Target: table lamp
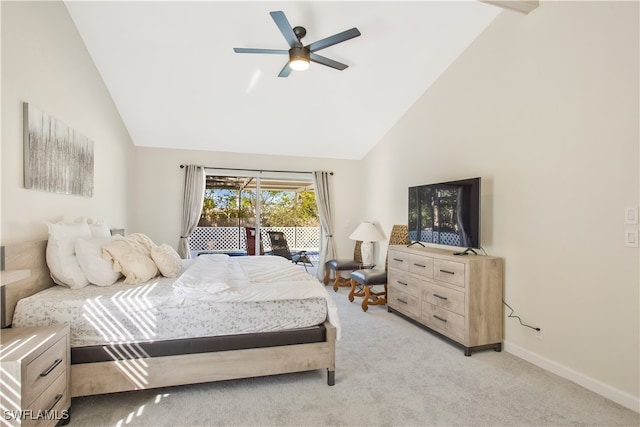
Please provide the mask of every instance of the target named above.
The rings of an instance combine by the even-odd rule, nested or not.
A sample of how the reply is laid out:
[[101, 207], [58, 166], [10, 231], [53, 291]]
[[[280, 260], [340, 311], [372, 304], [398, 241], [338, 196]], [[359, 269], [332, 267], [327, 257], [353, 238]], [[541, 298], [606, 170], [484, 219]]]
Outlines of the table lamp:
[[362, 241], [361, 248], [362, 262], [364, 266], [369, 266], [373, 264], [373, 242], [377, 241], [384, 240], [384, 237], [375, 225], [370, 222], [362, 222], [349, 237], [350, 239]]

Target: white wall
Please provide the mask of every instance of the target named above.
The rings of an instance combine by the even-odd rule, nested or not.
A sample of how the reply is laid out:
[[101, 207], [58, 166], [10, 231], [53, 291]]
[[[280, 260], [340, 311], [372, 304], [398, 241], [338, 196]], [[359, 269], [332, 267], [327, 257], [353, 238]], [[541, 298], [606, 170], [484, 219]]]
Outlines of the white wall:
[[[80, 216], [96, 219], [104, 219], [111, 227], [126, 227], [128, 223], [127, 189], [130, 178], [129, 172], [133, 154], [133, 145], [112, 100], [83, 43], [63, 3], [59, 2], [2, 2], [1, 6], [2, 66], [2, 91], [1, 200], [1, 244], [47, 238], [47, 229], [43, 221], [71, 221]], [[28, 102], [80, 132], [94, 141], [94, 196], [89, 198], [23, 189], [23, 133], [22, 102]]]
[[132, 207], [135, 213], [130, 232], [136, 231], [148, 234], [156, 243], [167, 243], [177, 248], [180, 232], [183, 187], [185, 171], [178, 166], [182, 164], [192, 164], [222, 168], [244, 168], [262, 170], [314, 171], [320, 170], [333, 172], [336, 229], [334, 235], [340, 247], [339, 255], [348, 256], [352, 254], [354, 242], [348, 240], [348, 236], [363, 218], [360, 208], [362, 194], [360, 190], [362, 177], [359, 172], [360, 161], [242, 154], [204, 151], [136, 148], [136, 169], [131, 186], [135, 196], [132, 202]]
[[367, 192], [378, 195], [368, 199], [367, 213], [378, 218], [387, 229], [394, 223], [406, 223], [407, 186], [477, 176], [483, 177], [482, 212], [483, 245], [489, 254], [505, 257], [505, 299], [525, 322], [542, 327], [543, 341], [513, 319], [506, 319], [506, 349], [639, 411], [639, 252], [624, 245], [624, 208], [638, 204], [639, 188], [639, 38], [638, 2], [545, 2], [528, 16], [505, 10], [419, 100], [365, 159]]

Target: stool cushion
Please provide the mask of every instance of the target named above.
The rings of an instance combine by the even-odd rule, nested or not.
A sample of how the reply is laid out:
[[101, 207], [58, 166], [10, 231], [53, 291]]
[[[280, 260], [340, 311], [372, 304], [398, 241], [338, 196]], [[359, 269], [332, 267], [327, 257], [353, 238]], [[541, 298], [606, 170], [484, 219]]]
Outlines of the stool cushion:
[[338, 271], [351, 270], [356, 270], [360, 268], [360, 263], [352, 259], [336, 259], [334, 260], [330, 260], [325, 263], [326, 267], [332, 270]]
[[381, 285], [387, 283], [387, 272], [384, 270], [377, 270], [360, 270], [354, 271], [350, 274], [350, 278], [355, 281], [363, 285]]

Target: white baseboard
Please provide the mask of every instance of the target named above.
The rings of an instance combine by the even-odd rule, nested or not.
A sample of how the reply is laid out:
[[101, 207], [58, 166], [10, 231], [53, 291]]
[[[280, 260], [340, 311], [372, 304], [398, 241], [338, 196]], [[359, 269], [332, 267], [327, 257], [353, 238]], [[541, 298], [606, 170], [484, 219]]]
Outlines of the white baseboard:
[[564, 378], [636, 412], [640, 413], [640, 398], [615, 388], [611, 386], [574, 370], [549, 359], [543, 357], [519, 346], [508, 342], [504, 342], [504, 350], [518, 357], [557, 375]]

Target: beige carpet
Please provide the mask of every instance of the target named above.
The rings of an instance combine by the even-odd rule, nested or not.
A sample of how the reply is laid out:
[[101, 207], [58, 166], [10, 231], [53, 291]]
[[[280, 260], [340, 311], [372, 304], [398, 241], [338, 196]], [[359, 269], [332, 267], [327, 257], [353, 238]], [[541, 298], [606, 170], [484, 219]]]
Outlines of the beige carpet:
[[336, 361], [336, 386], [326, 386], [326, 371], [320, 371], [170, 388], [72, 399], [71, 426], [388, 426], [640, 426], [640, 415], [568, 381], [551, 374], [505, 352], [484, 351], [465, 358], [461, 349], [377, 306], [364, 313], [358, 303], [348, 303], [345, 289], [334, 295], [342, 322], [342, 339], [338, 343]]

